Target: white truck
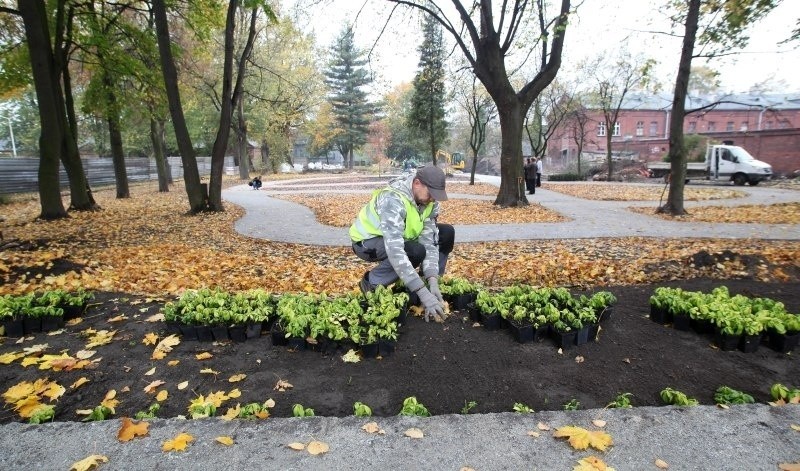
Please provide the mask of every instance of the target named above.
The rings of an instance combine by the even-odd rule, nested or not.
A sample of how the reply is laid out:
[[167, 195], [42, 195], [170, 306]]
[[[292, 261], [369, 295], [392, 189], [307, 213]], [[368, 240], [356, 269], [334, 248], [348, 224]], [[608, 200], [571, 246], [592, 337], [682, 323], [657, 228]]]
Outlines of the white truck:
[[[690, 179], [723, 180], [732, 181], [735, 185], [742, 186], [748, 183], [753, 186], [764, 180], [772, 178], [772, 166], [756, 159], [741, 147], [733, 145], [708, 145], [704, 162], [687, 162], [686, 177], [687, 183]], [[670, 173], [670, 162], [649, 162], [647, 166], [650, 176], [654, 178], [668, 178]]]

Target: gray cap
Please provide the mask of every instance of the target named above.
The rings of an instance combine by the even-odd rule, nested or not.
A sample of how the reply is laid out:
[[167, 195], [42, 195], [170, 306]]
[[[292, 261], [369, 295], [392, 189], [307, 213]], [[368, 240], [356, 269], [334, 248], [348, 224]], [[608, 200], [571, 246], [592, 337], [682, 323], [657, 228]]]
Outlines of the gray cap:
[[419, 179], [428, 189], [431, 196], [435, 201], [444, 201], [449, 200], [445, 190], [446, 179], [444, 172], [438, 166], [425, 166], [418, 169], [415, 178]]

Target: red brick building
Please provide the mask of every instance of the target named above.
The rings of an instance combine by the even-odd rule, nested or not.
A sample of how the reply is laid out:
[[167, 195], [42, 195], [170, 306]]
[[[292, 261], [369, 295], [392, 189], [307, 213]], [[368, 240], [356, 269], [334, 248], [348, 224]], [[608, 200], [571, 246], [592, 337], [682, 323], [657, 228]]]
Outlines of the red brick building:
[[[745, 148], [756, 158], [771, 164], [775, 174], [788, 174], [800, 169], [800, 94], [763, 94], [759, 95], [729, 95], [718, 97], [687, 98], [686, 110], [699, 110], [688, 114], [684, 120], [684, 131], [687, 135], [696, 134], [715, 142], [730, 141]], [[671, 95], [631, 95], [625, 98], [617, 123], [607, 131], [601, 111], [585, 110], [588, 121], [584, 128], [583, 137], [582, 162], [600, 158], [606, 153], [606, 133], [612, 133], [612, 151], [614, 155], [643, 161], [661, 160], [668, 150]], [[574, 137], [581, 134], [576, 120], [566, 120], [552, 135], [548, 143], [547, 162], [552, 169], [574, 168], [577, 160], [577, 145]]]

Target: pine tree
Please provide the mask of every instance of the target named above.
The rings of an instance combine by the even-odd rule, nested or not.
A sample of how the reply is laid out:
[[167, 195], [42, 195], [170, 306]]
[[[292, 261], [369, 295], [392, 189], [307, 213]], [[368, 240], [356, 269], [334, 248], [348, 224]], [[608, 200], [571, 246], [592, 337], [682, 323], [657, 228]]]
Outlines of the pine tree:
[[433, 17], [426, 15], [423, 24], [423, 41], [419, 48], [420, 56], [417, 73], [413, 81], [414, 90], [411, 109], [408, 119], [408, 125], [417, 132], [430, 151], [433, 163], [436, 164], [436, 151], [443, 146], [447, 137], [447, 123], [445, 119], [445, 82], [444, 59], [445, 55], [443, 43], [441, 27]]
[[365, 144], [371, 117], [374, 112], [374, 107], [369, 103], [366, 92], [362, 89], [373, 81], [364, 67], [366, 61], [363, 57], [363, 52], [357, 49], [354, 43], [354, 34], [352, 28], [348, 26], [342, 30], [331, 49], [332, 60], [326, 73], [326, 83], [330, 89], [328, 100], [332, 106], [335, 119], [340, 129], [336, 141], [336, 146], [342, 154], [348, 168], [353, 168], [353, 150]]

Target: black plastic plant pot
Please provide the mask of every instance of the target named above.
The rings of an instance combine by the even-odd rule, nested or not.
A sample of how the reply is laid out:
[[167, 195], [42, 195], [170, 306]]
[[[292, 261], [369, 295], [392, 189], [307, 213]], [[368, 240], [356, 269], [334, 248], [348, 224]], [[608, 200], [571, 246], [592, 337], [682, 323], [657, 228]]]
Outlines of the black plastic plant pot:
[[5, 328], [5, 337], [22, 337], [24, 334], [24, 328], [23, 319], [18, 319], [8, 318], [3, 320], [2, 324]]
[[371, 344], [360, 344], [360, 348], [363, 358], [375, 358], [378, 356], [379, 348], [378, 343], [373, 343]]
[[691, 328], [698, 334], [703, 335], [712, 334], [714, 331], [714, 324], [710, 320], [704, 319], [691, 319], [690, 324]]
[[180, 324], [179, 327], [180, 332], [184, 340], [198, 340], [196, 326], [184, 324]]
[[677, 314], [673, 316], [673, 328], [677, 330], [684, 331], [689, 331], [691, 327], [691, 317], [687, 314]]
[[492, 331], [501, 329], [501, 316], [498, 314], [489, 314], [481, 313], [481, 322], [486, 329]]
[[273, 346], [284, 346], [287, 344], [287, 340], [285, 336], [285, 332], [282, 327], [279, 323], [274, 323], [270, 332]]
[[533, 340], [536, 342], [540, 341], [548, 337], [550, 332], [550, 328], [549, 325], [544, 325], [534, 329], [534, 336]]
[[246, 324], [245, 329], [245, 334], [248, 339], [261, 337], [261, 335], [263, 324], [262, 322], [254, 321]]
[[180, 325], [178, 322], [173, 320], [174, 321], [165, 321], [166, 332], [168, 334], [166, 335], [181, 334]]
[[407, 323], [408, 313], [408, 307], [401, 309], [400, 314], [396, 319], [397, 324], [401, 325], [405, 325]]
[[473, 302], [467, 304], [467, 310], [469, 318], [472, 322], [481, 322], [481, 313], [479, 309]]
[[204, 325], [200, 325], [195, 327], [197, 334], [197, 340], [203, 342], [203, 341], [210, 342], [214, 340], [214, 338], [211, 326]]
[[800, 332], [794, 333], [780, 334], [773, 330], [768, 330], [768, 341], [770, 348], [781, 353], [790, 353], [797, 347], [800, 342]]
[[534, 330], [531, 324], [527, 323], [521, 323], [511, 320], [508, 327], [510, 332], [513, 337], [517, 342], [522, 343], [532, 342], [534, 338]]
[[43, 332], [48, 332], [57, 330], [63, 326], [63, 316], [43, 316], [41, 320], [42, 324], [41, 328]]
[[561, 332], [555, 331], [555, 339], [558, 347], [564, 349], [564, 350], [572, 348], [576, 345], [577, 332], [575, 331]]
[[229, 335], [227, 326], [212, 326], [211, 329], [213, 337], [215, 341], [226, 341], [231, 339]]
[[63, 309], [64, 313], [63, 315], [65, 320], [69, 320], [80, 317], [84, 312], [86, 308], [87, 304], [84, 304], [76, 306], [70, 305], [64, 305], [58, 306]]
[[650, 308], [650, 319], [657, 323], [664, 325], [672, 321], [672, 316], [670, 312], [664, 309], [658, 308], [651, 305]]
[[378, 344], [379, 356], [386, 356], [391, 354], [395, 352], [396, 346], [396, 341], [392, 340], [387, 340], [379, 339]]
[[600, 328], [599, 323], [596, 323], [588, 325], [589, 332], [588, 330], [588, 339], [589, 341], [593, 341], [597, 339], [597, 336]]
[[752, 353], [757, 351], [762, 339], [761, 333], [756, 335], [743, 335], [738, 346], [741, 351], [745, 353]]
[[286, 345], [289, 349], [298, 351], [305, 350], [306, 346], [306, 340], [302, 337], [288, 337], [286, 340]]
[[589, 332], [590, 331], [589, 326], [584, 326], [576, 332], [575, 342], [577, 346], [583, 345], [589, 342]]
[[27, 316], [23, 318], [23, 325], [25, 335], [34, 333], [41, 332], [41, 318]]
[[715, 335], [714, 340], [715, 344], [723, 351], [732, 351], [737, 350], [740, 342], [741, 335], [731, 335], [722, 333], [718, 331]]
[[607, 306], [597, 314], [598, 322], [606, 322], [610, 320], [614, 312], [614, 306]]
[[246, 329], [248, 328], [244, 325], [236, 325], [228, 328], [228, 333], [231, 340], [235, 342], [243, 342], [247, 340]]
[[451, 305], [451, 309], [456, 310], [462, 310], [467, 309], [469, 303], [473, 302], [476, 297], [476, 293], [464, 293], [466, 294], [455, 295], [451, 296], [451, 300], [450, 301]]

